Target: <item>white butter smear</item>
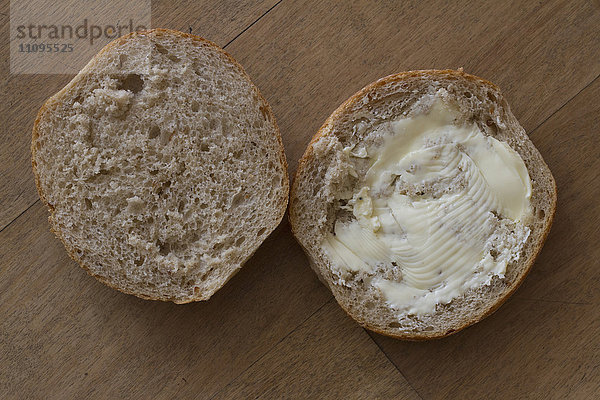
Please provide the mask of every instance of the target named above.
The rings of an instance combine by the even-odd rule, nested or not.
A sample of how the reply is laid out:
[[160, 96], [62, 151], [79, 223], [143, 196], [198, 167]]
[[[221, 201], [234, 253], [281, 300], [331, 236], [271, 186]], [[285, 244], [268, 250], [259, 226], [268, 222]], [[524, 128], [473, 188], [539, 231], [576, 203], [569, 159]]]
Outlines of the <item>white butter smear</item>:
[[[529, 234], [529, 229], [521, 223], [530, 213], [531, 182], [525, 164], [516, 151], [506, 144], [483, 134], [475, 124], [455, 125], [457, 110], [437, 99], [428, 113], [382, 124], [383, 144], [365, 150], [371, 163], [360, 189], [347, 204], [356, 219], [346, 222], [336, 221], [334, 233], [327, 236], [321, 245], [332, 261], [335, 269], [371, 273], [391, 268], [401, 269], [395, 281], [377, 276], [367, 281], [381, 291], [388, 304], [401, 311], [416, 315], [433, 313], [437, 304], [446, 304], [469, 289], [490, 283], [493, 276], [504, 276], [507, 263], [516, 260]], [[434, 194], [424, 189], [423, 195], [405, 193], [405, 188], [437, 187]], [[498, 237], [508, 240], [516, 246], [498, 246]]]

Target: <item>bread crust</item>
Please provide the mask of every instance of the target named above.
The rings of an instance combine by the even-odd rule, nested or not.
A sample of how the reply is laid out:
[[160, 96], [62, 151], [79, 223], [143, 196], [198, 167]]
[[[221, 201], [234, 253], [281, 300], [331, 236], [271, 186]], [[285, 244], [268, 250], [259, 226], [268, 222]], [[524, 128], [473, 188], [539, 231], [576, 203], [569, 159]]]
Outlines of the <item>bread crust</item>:
[[[282, 219], [287, 208], [289, 188], [288, 166], [281, 136], [274, 114], [270, 106], [244, 69], [230, 54], [213, 42], [199, 36], [169, 29], [161, 28], [146, 30], [129, 33], [110, 42], [95, 55], [90, 61], [66, 86], [47, 100], [40, 109], [33, 126], [31, 148], [33, 174], [39, 196], [50, 212], [49, 221], [54, 214], [54, 206], [48, 202], [42, 189], [36, 161], [36, 144], [40, 135], [39, 124], [44, 114], [51, 111], [52, 105], [59, 101], [62, 94], [78, 82], [81, 78], [95, 63], [103, 54], [130, 40], [134, 40], [139, 36], [168, 34], [181, 38], [187, 38], [199, 43], [208, 45], [226, 57], [230, 64], [237, 69], [250, 84], [269, 117], [273, 122], [274, 130], [279, 146], [279, 159], [283, 167], [284, 174], [282, 183], [285, 195], [279, 200], [276, 211], [278, 222]], [[210, 297], [201, 293], [193, 297], [181, 300], [176, 298], [150, 296], [137, 292], [117, 287], [103, 277], [93, 273], [89, 267], [77, 256], [76, 252], [64, 239], [63, 233], [51, 226], [51, 230], [63, 244], [69, 256], [83, 268], [87, 273], [106, 285], [123, 293], [134, 295], [142, 299], [166, 301], [181, 304], [197, 301], [206, 300]], [[214, 290], [217, 291], [222, 287], [237, 273], [238, 269], [225, 280]], [[241, 265], [245, 264], [257, 250], [256, 248]], [[269, 234], [274, 231], [278, 224], [270, 228]]]
[[[314, 155], [313, 144], [328, 133], [328, 128], [334, 121], [338, 120], [352, 109], [366, 94], [375, 92], [386, 85], [416, 77], [430, 79], [438, 78], [462, 79], [492, 88], [499, 93], [499, 88], [489, 81], [464, 72], [461, 67], [457, 70], [419, 70], [403, 72], [386, 76], [364, 87], [349, 98], [343, 103], [331, 114], [312, 138], [299, 162], [292, 184], [290, 194], [290, 211], [288, 216], [292, 232], [313, 264], [317, 267], [310, 253], [301, 243], [300, 234], [296, 228], [298, 224], [294, 211], [295, 203], [294, 199], [297, 198], [299, 178], [307, 167], [309, 161]], [[347, 314], [365, 328], [377, 333], [394, 338], [403, 340], [418, 341], [443, 338], [456, 333], [482, 320], [493, 313], [516, 291], [530, 271], [544, 244], [551, 228], [556, 209], [557, 189], [555, 181], [550, 173], [552, 188], [552, 195], [551, 212], [546, 215], [547, 225], [533, 250], [533, 254], [523, 267], [518, 279], [509, 286], [505, 291], [501, 293], [499, 299], [482, 314], [474, 316], [460, 326], [440, 334], [423, 331], [410, 333], [397, 333], [383, 330], [364, 322], [356, 320], [349, 310], [339, 300], [338, 303]], [[316, 271], [321, 281], [325, 281], [320, 271]], [[551, 171], [542, 159], [543, 166], [549, 171]], [[328, 281], [329, 286], [333, 285]]]

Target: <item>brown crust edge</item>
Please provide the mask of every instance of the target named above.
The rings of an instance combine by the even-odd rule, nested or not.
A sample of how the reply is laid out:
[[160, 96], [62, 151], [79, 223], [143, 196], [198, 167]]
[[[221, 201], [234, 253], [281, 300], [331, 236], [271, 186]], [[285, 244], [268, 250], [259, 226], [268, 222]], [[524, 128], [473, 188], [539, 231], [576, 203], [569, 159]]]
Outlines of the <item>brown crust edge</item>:
[[184, 304], [197, 301], [207, 300], [230, 280], [253, 255], [272, 232], [279, 226], [287, 208], [290, 188], [289, 182], [288, 167], [280, 131], [274, 114], [271, 107], [239, 62], [223, 49], [213, 42], [199, 36], [165, 28], [156, 28], [148, 30], [133, 32], [113, 40], [100, 50], [78, 74], [58, 92], [45, 101], [39, 110], [32, 129], [31, 154], [32, 169], [37, 190], [40, 198], [50, 212], [49, 221], [54, 214], [54, 207], [48, 202], [40, 184], [40, 180], [36, 160], [36, 144], [40, 135], [39, 124], [44, 114], [49, 111], [52, 104], [69, 88], [76, 84], [80, 78], [97, 59], [102, 54], [121, 44], [138, 36], [149, 35], [156, 33], [162, 34], [164, 33], [176, 36], [180, 38], [188, 38], [194, 41], [209, 45], [226, 57], [233, 67], [237, 68], [248, 81], [265, 109], [275, 128], [275, 135], [279, 144], [279, 156], [284, 174], [283, 180], [284, 194], [279, 202], [277, 222], [266, 234], [260, 245], [241, 263], [241, 267], [233, 272], [211, 293], [207, 295], [200, 295], [182, 299], [149, 296], [115, 286], [102, 277], [93, 273], [77, 256], [74, 250], [68, 246], [63, 237], [62, 232], [56, 230], [51, 226], [51, 230], [63, 244], [70, 258], [77, 262], [82, 269], [102, 283], [123, 293], [132, 295], [147, 300], [157, 300], [179, 304]]
[[[303, 155], [298, 162], [298, 167], [294, 176], [290, 192], [290, 211], [288, 216], [292, 232], [295, 238], [300, 243], [308, 258], [312, 258], [300, 241], [295, 229], [296, 221], [294, 215], [294, 199], [297, 189], [299, 176], [306, 166], [308, 160], [313, 154], [313, 144], [325, 135], [328, 126], [342, 115], [365, 94], [387, 84], [413, 77], [432, 77], [436, 76], [445, 77], [451, 76], [463, 78], [479, 84], [489, 86], [500, 92], [499, 88], [491, 82], [484, 79], [464, 72], [461, 67], [457, 70], [418, 70], [402, 72], [395, 74], [389, 75], [369, 84], [351, 96], [336, 109], [327, 119], [310, 141]], [[536, 246], [532, 256], [524, 268], [519, 279], [514, 282], [486, 312], [473, 318], [457, 328], [442, 334], [429, 334], [425, 332], [420, 332], [413, 334], [401, 334], [397, 335], [375, 328], [366, 323], [357, 322], [365, 328], [379, 334], [397, 339], [412, 341], [420, 341], [443, 338], [456, 333], [484, 319], [494, 313], [521, 285], [538, 257], [550, 231], [556, 210], [557, 196], [557, 186], [549, 168], [542, 157], [542, 161], [552, 177], [553, 191], [551, 212], [546, 216], [547, 226]], [[338, 301], [339, 305], [350, 318], [355, 319], [344, 306]]]

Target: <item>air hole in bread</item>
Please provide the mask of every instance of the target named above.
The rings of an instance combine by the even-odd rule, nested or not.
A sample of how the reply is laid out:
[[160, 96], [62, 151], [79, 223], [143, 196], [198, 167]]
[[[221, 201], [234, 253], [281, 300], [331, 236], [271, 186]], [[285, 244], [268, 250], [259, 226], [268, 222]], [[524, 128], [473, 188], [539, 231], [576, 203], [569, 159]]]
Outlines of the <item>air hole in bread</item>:
[[157, 191], [157, 195], [161, 196], [170, 186], [171, 185], [171, 181], [169, 180], [164, 182], [163, 182]]
[[121, 79], [117, 88], [117, 89], [131, 91], [132, 93], [136, 93], [140, 92], [143, 88], [144, 83], [140, 75], [136, 74], [128, 74], [125, 78]]
[[257, 233], [257, 237], [263, 235], [265, 233], [266, 229], [266, 227], [265, 229], [264, 227], [260, 229]]
[[219, 242], [214, 245], [213, 244], [213, 249], [217, 251], [223, 248], [224, 247], [224, 243], [220, 242]]
[[486, 125], [488, 126], [489, 130], [492, 135], [496, 135], [498, 131], [497, 124], [496, 126], [495, 122], [490, 118], [486, 120]]
[[277, 176], [273, 176], [271, 180], [271, 188], [276, 187], [279, 183], [281, 179], [281, 178]]
[[209, 152], [210, 150], [210, 148], [208, 144], [206, 143], [202, 143], [200, 147], [200, 150], [203, 152]]
[[178, 206], [178, 212], [181, 213], [182, 213], [183, 210], [185, 206], [185, 199], [183, 199], [179, 201]]
[[[152, 126], [149, 130], [149, 131], [148, 135], [149, 139], [153, 139], [157, 137], [161, 134], [161, 131], [159, 127], [157, 126]], [[156, 172], [158, 172], [157, 170]]]
[[92, 201], [90, 199], [86, 198], [85, 197], [84, 202], [86, 209], [91, 209], [92, 207]]
[[166, 57], [170, 60], [174, 62], [179, 62], [180, 60], [177, 56], [170, 54]]
[[158, 52], [162, 54], [168, 54], [168, 50], [163, 46], [157, 43], [155, 43], [155, 46]]
[[242, 245], [246, 238], [243, 236], [240, 237], [235, 241], [235, 245], [238, 246]]
[[191, 103], [191, 110], [194, 112], [198, 112], [199, 108], [199, 104], [198, 101], [194, 100]]
[[471, 98], [472, 96], [473, 95], [469, 92], [464, 92], [464, 96], [467, 98]]
[[497, 100], [496, 96], [491, 92], [488, 91], [487, 94], [488, 97], [491, 101], [495, 103]]
[[393, 328], [400, 328], [401, 326], [401, 324], [397, 322], [390, 322], [388, 325], [388, 327]]
[[145, 256], [140, 256], [134, 260], [134, 264], [137, 266], [141, 266], [144, 262], [145, 260]]
[[234, 196], [231, 203], [231, 207], [236, 207], [240, 205], [244, 200], [244, 196], [242, 192], [241, 191], [234, 195]]
[[499, 254], [497, 250], [495, 249], [490, 249], [490, 254], [493, 260], [496, 261]]
[[165, 256], [169, 254], [170, 252], [170, 247], [169, 243], [164, 243], [159, 240], [156, 243], [156, 244], [159, 249], [159, 254], [163, 256]]
[[545, 215], [545, 211], [543, 209], [539, 209], [537, 213], [538, 217], [538, 218], [543, 219], [544, 219]]

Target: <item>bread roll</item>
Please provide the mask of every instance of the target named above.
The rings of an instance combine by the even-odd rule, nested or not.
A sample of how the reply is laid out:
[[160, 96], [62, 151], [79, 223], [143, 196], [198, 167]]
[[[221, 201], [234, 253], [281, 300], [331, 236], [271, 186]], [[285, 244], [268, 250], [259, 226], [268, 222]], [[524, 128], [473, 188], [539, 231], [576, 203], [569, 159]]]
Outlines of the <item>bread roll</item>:
[[492, 83], [463, 72], [430, 70], [407, 72], [389, 76], [370, 84], [343, 103], [327, 120], [312, 140], [300, 162], [291, 191], [290, 220], [294, 234], [306, 252], [314, 269], [331, 291], [342, 308], [364, 327], [395, 338], [416, 340], [442, 337], [458, 331], [491, 314], [514, 292], [528, 273], [548, 234], [556, 206], [556, 187], [551, 172], [513, 114], [500, 90]]
[[163, 29], [132, 33], [111, 42], [64, 88], [48, 100], [41, 109], [33, 129], [32, 165], [40, 197], [49, 209], [51, 227], [73, 259], [100, 281], [123, 292], [141, 297], [182, 303], [207, 299], [231, 278], [279, 223], [285, 211], [288, 197], [288, 181], [284, 151], [276, 122], [270, 107], [239, 64], [215, 44], [196, 36]]

